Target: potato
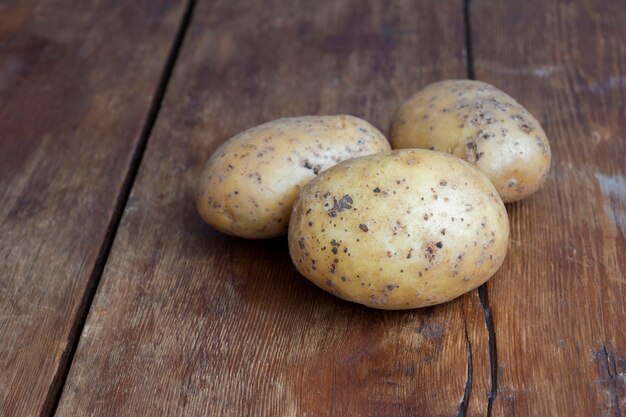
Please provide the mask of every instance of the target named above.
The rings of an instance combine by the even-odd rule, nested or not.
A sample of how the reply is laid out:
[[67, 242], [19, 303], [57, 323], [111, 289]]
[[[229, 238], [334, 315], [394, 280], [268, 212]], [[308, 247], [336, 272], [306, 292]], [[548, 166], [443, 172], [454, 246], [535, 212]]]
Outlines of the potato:
[[299, 272], [319, 287], [343, 299], [381, 309], [406, 309], [428, 306], [448, 301], [481, 285], [500, 268], [507, 250], [509, 231], [508, 217], [502, 201], [486, 176], [465, 161], [445, 153], [419, 149], [393, 151], [347, 160], [329, 169], [304, 186], [294, 206], [290, 222], [288, 243], [291, 257]]
[[233, 137], [216, 150], [206, 164], [200, 177], [196, 200], [197, 208], [202, 218], [213, 227], [227, 234], [249, 238], [268, 238], [286, 233], [293, 203], [301, 187], [322, 171], [345, 159], [390, 150], [389, 142], [377, 129], [364, 120], [346, 115], [332, 116], [310, 116], [280, 119], [266, 123], [245, 131]]
[[451, 153], [471, 162], [490, 179], [504, 202], [513, 202], [527, 197], [540, 187], [548, 174], [551, 156], [550, 147], [544, 131], [534, 117], [511, 97], [494, 87], [483, 82], [466, 80], [448, 80], [429, 85], [401, 105], [394, 114], [389, 131], [389, 138], [393, 148], [426, 148]]

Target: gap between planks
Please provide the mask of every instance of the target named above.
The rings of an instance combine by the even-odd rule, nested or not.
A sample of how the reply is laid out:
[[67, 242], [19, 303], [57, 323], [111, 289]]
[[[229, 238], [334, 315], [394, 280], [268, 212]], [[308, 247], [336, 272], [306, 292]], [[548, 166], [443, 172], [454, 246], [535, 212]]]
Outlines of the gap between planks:
[[[491, 385], [487, 401], [486, 416], [491, 417], [493, 404], [496, 398], [498, 390], [497, 370], [498, 368], [496, 335], [488, 296], [487, 283], [484, 283], [478, 288], [479, 296], [484, 315], [485, 323], [488, 335], [488, 343], [490, 370], [490, 381]], [[472, 35], [470, 22], [471, 8], [471, 0], [462, 0], [465, 40], [465, 54], [467, 78], [471, 80], [475, 80], [472, 47]], [[471, 392], [472, 379], [471, 348], [470, 344], [468, 358], [469, 362], [468, 367], [468, 387], [462, 401], [459, 413], [459, 417], [464, 417]]]
[[41, 411], [40, 417], [50, 417], [55, 415], [58, 407], [63, 389], [75, 354], [95, 295], [111, 250], [124, 210], [126, 206], [149, 139], [157, 119], [178, 57], [191, 22], [197, 0], [188, 0], [178, 29], [175, 35], [171, 49], [168, 55], [137, 145], [133, 153], [132, 158], [115, 205], [115, 209], [108, 225], [106, 234], [101, 246], [86, 289], [78, 308], [77, 317], [68, 335], [68, 342], [60, 360], [59, 366], [54, 376]]

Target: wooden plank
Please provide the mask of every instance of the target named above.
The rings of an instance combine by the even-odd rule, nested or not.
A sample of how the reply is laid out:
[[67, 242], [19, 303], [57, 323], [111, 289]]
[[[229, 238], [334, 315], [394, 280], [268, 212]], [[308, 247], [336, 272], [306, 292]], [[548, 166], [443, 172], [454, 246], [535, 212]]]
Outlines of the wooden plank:
[[622, 1], [589, 0], [573, 2], [535, 0], [526, 2], [471, 0], [471, 28], [476, 78], [492, 83], [510, 93], [538, 117], [550, 137], [553, 153], [552, 171], [545, 186], [530, 199], [508, 207], [511, 218], [511, 248], [499, 278], [488, 284], [495, 326], [498, 358], [498, 393], [492, 414], [499, 416], [626, 416], [626, 250], [626, 141], [623, 134], [626, 129], [626, 4]]
[[286, 240], [250, 241], [228, 237], [205, 226], [194, 210], [193, 189], [204, 160], [226, 139], [241, 130], [284, 115], [350, 113], [366, 118], [385, 131], [396, 105], [427, 82], [450, 77], [464, 77], [462, 7], [457, 1], [419, 2], [399, 1], [392, 8], [385, 1], [267, 2], [199, 1], [160, 117], [149, 145], [90, 314], [60, 403], [58, 416], [90, 415], [111, 416], [154, 415], [285, 416], [421, 416], [484, 415], [489, 389], [489, 356], [483, 311], [476, 291], [442, 307], [403, 312], [381, 312], [344, 302], [314, 287], [295, 272], [288, 255]]
[[0, 208], [0, 416], [33, 416], [50, 414], [58, 398], [79, 324], [84, 321], [86, 305], [93, 290], [115, 217], [119, 219], [121, 199], [133, 157], [139, 145], [141, 133], [184, 10], [182, 2], [143, 0], [130, 2], [56, 0], [47, 2], [20, 0], [0, 5]]

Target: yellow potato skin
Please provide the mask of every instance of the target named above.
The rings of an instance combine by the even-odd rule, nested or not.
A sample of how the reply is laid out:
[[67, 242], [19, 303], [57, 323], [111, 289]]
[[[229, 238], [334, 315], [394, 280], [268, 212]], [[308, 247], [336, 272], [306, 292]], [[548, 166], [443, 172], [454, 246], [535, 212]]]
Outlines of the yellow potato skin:
[[389, 130], [389, 139], [394, 149], [411, 148], [432, 149], [453, 154], [473, 164], [491, 180], [504, 202], [513, 202], [527, 197], [533, 193], [543, 184], [549, 171], [551, 156], [550, 146], [545, 133], [536, 119], [514, 99], [491, 85], [479, 81], [465, 80], [446, 80], [429, 85], [414, 95], [399, 107], [392, 118]]
[[196, 197], [197, 210], [208, 224], [227, 234], [248, 238], [268, 238], [286, 234], [293, 203], [302, 186], [322, 171], [345, 159], [389, 150], [390, 146], [386, 138], [374, 127], [364, 120], [348, 115], [332, 116], [308, 116], [278, 119], [247, 130], [231, 138], [215, 151], [206, 164], [199, 179]]
[[465, 161], [445, 153], [419, 149], [406, 149], [361, 157], [339, 163], [305, 185], [294, 205], [290, 222], [288, 239], [290, 255], [299, 272], [319, 287], [343, 299], [379, 309], [408, 309], [428, 306], [448, 301], [479, 286], [495, 273], [502, 263], [508, 247], [509, 223], [503, 202], [486, 176]]

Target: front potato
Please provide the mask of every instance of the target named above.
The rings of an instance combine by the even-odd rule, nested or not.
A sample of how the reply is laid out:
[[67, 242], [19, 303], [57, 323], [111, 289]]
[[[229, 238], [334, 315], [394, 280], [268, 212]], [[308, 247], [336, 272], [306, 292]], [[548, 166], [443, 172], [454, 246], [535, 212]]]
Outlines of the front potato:
[[333, 116], [310, 116], [279, 119], [245, 131], [233, 137], [216, 150], [205, 166], [198, 185], [196, 205], [201, 216], [208, 224], [225, 233], [248, 238], [268, 238], [286, 233], [293, 203], [301, 187], [320, 172], [345, 159], [390, 150], [389, 142], [377, 129], [364, 120], [346, 115]]
[[490, 179], [504, 202], [511, 202], [525, 198], [537, 190], [544, 181], [549, 170], [551, 156], [549, 144], [544, 131], [534, 117], [514, 99], [491, 85], [479, 81], [463, 80], [448, 80], [429, 85], [401, 105], [394, 114], [389, 131], [389, 138], [393, 148], [422, 148], [451, 153], [472, 163]]
[[300, 272], [319, 287], [344, 299], [380, 309], [405, 309], [428, 306], [448, 301], [481, 285], [501, 266], [507, 250], [509, 230], [508, 218], [503, 203], [488, 179], [468, 163], [448, 154], [427, 150], [407, 149], [366, 156], [342, 162], [321, 174], [304, 187], [294, 205], [289, 228], [289, 249], [292, 260]]

